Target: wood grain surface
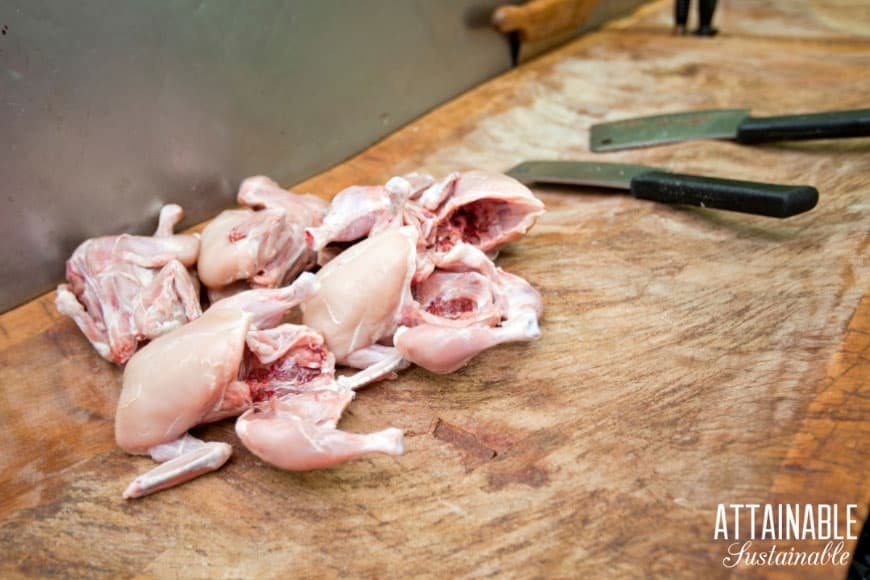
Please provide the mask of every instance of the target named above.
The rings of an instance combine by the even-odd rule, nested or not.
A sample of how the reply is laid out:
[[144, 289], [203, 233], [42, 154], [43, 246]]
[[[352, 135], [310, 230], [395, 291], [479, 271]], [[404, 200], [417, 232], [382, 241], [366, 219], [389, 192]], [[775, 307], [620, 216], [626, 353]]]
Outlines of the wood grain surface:
[[731, 35], [727, 29], [716, 39], [675, 38], [663, 22], [673, 4], [661, 1], [612, 26], [493, 80], [448, 103], [356, 157], [294, 188], [329, 196], [350, 183], [377, 183], [394, 174], [419, 169], [439, 174], [462, 168], [505, 169], [526, 158], [567, 158], [641, 162], [736, 179], [816, 184], [822, 196], [811, 213], [784, 221], [707, 210], [669, 207], [596, 191], [537, 189], [549, 210], [528, 237], [505, 250], [499, 265], [530, 280], [544, 296], [543, 336], [536, 344], [503, 346], [481, 355], [461, 372], [439, 378], [416, 368], [361, 392], [341, 423], [349, 431], [370, 431], [393, 425], [406, 429], [406, 455], [397, 458], [373, 457], [318, 472], [288, 473], [266, 467], [238, 444], [230, 420], [195, 431], [198, 436], [233, 443], [237, 452], [223, 470], [173, 490], [132, 502], [120, 499], [125, 485], [152, 462], [124, 454], [113, 445], [113, 415], [122, 373], [96, 355], [71, 321], [57, 314], [49, 295], [0, 316], [0, 576], [345, 577], [350, 576], [678, 577], [759, 576], [845, 577], [845, 568], [723, 569], [726, 542], [712, 540], [717, 503], [855, 503], [863, 522], [870, 502], [870, 430], [868, 254], [870, 139], [743, 147], [727, 142], [702, 142], [599, 155], [587, 152], [588, 127], [594, 122], [634, 115], [708, 107], [749, 106], [757, 115], [868, 106], [870, 43], [760, 3], [727, 2], [729, 23], [782, 19], [777, 35]]

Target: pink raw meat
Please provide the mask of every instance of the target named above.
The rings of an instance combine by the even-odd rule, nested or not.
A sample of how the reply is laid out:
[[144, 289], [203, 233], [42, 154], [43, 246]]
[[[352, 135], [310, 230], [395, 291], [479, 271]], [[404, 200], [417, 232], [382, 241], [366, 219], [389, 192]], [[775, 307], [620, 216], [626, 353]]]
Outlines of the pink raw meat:
[[[195, 321], [151, 342], [131, 359], [126, 368], [116, 416], [115, 429], [117, 445], [129, 453], [150, 455], [163, 464], [135, 479], [123, 495], [133, 499], [176, 485], [222, 466], [232, 452], [230, 445], [216, 442], [204, 443], [186, 433], [196, 425], [245, 413], [239, 432], [242, 441], [263, 459], [285, 469], [306, 469], [334, 465], [371, 452], [402, 453], [401, 432], [389, 431], [391, 447], [383, 443], [384, 435], [352, 435], [336, 430], [336, 424], [345, 405], [353, 398], [353, 390], [393, 372], [397, 360], [375, 365], [350, 377], [335, 377], [334, 356], [325, 349], [322, 337], [310, 328], [280, 322], [289, 310], [312, 295], [318, 285], [314, 275], [304, 273], [288, 288], [249, 290], [218, 302]], [[323, 409], [316, 411], [317, 401], [323, 401]], [[297, 430], [288, 430], [288, 421]]]
[[225, 210], [202, 231], [202, 246], [198, 266], [200, 279], [210, 291], [209, 296], [214, 301], [250, 287], [261, 288], [273, 288], [288, 282], [315, 263], [316, 253], [307, 248], [304, 229], [320, 224], [326, 209], [326, 202], [312, 195], [302, 195], [289, 192], [267, 177], [259, 176], [246, 179], [241, 185], [236, 201], [250, 209]]
[[542, 312], [542, 302], [539, 294], [524, 279], [506, 272], [495, 266], [483, 252], [468, 244], [460, 243], [438, 259], [434, 272], [427, 278], [415, 284], [415, 309], [406, 309], [402, 325], [395, 334], [394, 344], [406, 360], [436, 373], [449, 373], [465, 365], [470, 359], [484, 350], [506, 342], [536, 340], [540, 335], [538, 320]]
[[176, 205], [166, 205], [161, 209], [158, 227], [153, 237], [128, 235], [108, 236], [87, 240], [76, 249], [66, 265], [67, 284], [62, 284], [57, 288], [56, 305], [59, 312], [72, 318], [102, 357], [118, 364], [125, 364], [138, 348], [139, 342], [155, 338], [201, 315], [197, 280], [188, 270], [196, 262], [200, 246], [196, 235], [173, 235], [173, 228], [182, 218], [182, 209]]

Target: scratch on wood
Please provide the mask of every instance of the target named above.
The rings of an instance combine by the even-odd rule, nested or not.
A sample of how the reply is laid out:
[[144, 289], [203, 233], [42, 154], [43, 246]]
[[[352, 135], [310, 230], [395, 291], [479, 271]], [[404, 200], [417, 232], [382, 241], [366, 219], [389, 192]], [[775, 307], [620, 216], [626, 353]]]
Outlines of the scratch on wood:
[[529, 465], [517, 470], [490, 474], [488, 488], [491, 491], [497, 491], [511, 484], [520, 484], [529, 486], [535, 488], [541, 487], [549, 482], [549, 477], [546, 471], [540, 467], [533, 465]]
[[449, 510], [457, 515], [464, 517], [468, 517], [468, 512], [458, 506], [439, 497], [438, 500], [441, 504], [448, 508]]

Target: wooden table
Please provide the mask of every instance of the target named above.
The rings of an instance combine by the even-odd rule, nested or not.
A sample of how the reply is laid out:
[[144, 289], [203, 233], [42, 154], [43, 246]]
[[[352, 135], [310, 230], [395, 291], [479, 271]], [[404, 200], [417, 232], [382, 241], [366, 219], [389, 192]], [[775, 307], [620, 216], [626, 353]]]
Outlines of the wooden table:
[[[596, 121], [657, 112], [741, 105], [758, 114], [866, 107], [870, 88], [867, 10], [860, 2], [791, 2], [779, 10], [761, 2], [721, 1], [719, 38], [670, 37], [668, 23], [672, 3], [664, 1], [460, 96], [352, 159], [296, 187], [329, 196], [348, 184], [380, 182], [391, 175], [420, 168], [438, 174], [471, 167], [502, 170], [525, 158], [566, 158], [634, 161], [734, 178], [816, 184], [823, 197], [814, 211], [786, 222], [706, 210], [668, 207], [595, 192], [538, 189], [549, 210], [529, 236], [504, 252], [499, 265], [530, 280], [544, 295], [543, 338], [532, 345], [507, 345], [484, 354], [459, 373], [439, 378], [416, 368], [360, 394], [341, 423], [349, 431], [369, 431], [392, 425], [405, 428], [407, 453], [400, 458], [374, 457], [329, 470], [289, 474], [265, 466], [237, 444], [230, 420], [196, 432], [206, 439], [230, 441], [237, 451], [223, 470], [174, 490], [129, 503], [120, 498], [127, 481], [152, 465], [147, 458], [127, 456], [113, 445], [113, 416], [121, 371], [100, 359], [48, 294], [0, 317], [0, 447], [0, 574], [95, 576], [454, 576], [722, 576], [726, 542], [712, 540], [717, 503], [855, 503], [862, 522], [870, 502], [870, 430], [868, 253], [870, 139], [747, 147], [727, 142], [701, 142], [596, 156], [587, 151], [588, 126]], [[739, 569], [739, 575], [784, 576], [795, 569]], [[844, 577], [845, 568], [801, 569], [806, 576]], [[813, 542], [799, 542], [795, 549], [817, 548]]]

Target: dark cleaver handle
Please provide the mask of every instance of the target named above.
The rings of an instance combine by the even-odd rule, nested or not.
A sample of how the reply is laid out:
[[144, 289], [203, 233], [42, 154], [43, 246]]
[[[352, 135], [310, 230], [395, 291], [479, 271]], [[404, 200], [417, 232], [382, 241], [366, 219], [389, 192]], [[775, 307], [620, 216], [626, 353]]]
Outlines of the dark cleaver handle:
[[780, 141], [843, 138], [870, 136], [870, 109], [840, 111], [809, 114], [768, 117], [747, 117], [738, 127], [736, 141], [745, 144], [754, 144]]
[[814, 207], [818, 200], [818, 190], [809, 186], [791, 186], [722, 179], [657, 171], [651, 171], [632, 178], [630, 184], [631, 193], [637, 198], [673, 204], [685, 204], [779, 218], [786, 218], [808, 211]]

